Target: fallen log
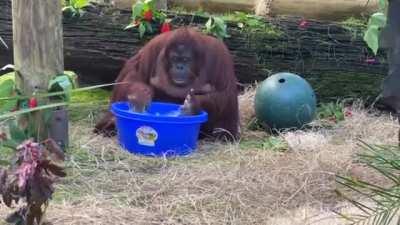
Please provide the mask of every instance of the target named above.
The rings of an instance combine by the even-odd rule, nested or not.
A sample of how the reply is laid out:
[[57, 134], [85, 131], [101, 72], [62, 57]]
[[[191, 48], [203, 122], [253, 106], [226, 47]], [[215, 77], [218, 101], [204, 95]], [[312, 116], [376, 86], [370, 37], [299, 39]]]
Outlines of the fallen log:
[[[375, 96], [379, 91], [380, 83], [386, 73], [387, 67], [384, 54], [374, 58], [362, 39], [362, 28], [345, 26], [335, 23], [316, 21], [309, 21], [299, 27], [299, 18], [287, 18], [283, 17], [262, 21], [265, 27], [256, 29], [250, 28], [242, 30], [235, 21], [228, 23], [228, 31], [231, 37], [224, 40], [234, 57], [236, 74], [241, 83], [248, 84], [263, 80], [273, 73], [284, 71], [298, 73], [310, 81], [320, 99], [329, 99], [341, 97], [362, 97]], [[91, 9], [77, 20], [64, 20], [64, 53], [66, 70], [72, 70], [78, 73], [82, 81], [86, 83], [106, 83], [114, 81], [125, 60], [134, 54], [145, 44], [147, 40], [140, 40], [137, 31], [123, 31], [124, 26], [130, 22], [130, 11], [121, 10], [115, 11], [109, 11], [101, 7]], [[12, 49], [11, 18], [11, 1], [0, 1], [0, 34]], [[190, 25], [201, 28], [208, 18], [199, 16], [169, 14], [174, 26]], [[0, 65], [12, 63], [12, 51], [0, 47]]]
[[378, 11], [378, 0], [368, 0], [370, 1], [362, 0], [332, 0], [328, 1], [314, 0], [255, 0], [255, 13], [260, 16], [272, 16], [287, 15], [303, 17], [308, 19], [331, 20], [335, 20], [337, 21], [344, 20], [350, 17], [358, 17], [367, 16]]
[[[184, 9], [189, 11], [193, 11], [204, 10], [208, 12], [216, 12], [223, 13], [225, 12], [242, 11], [250, 12], [254, 11], [254, 0], [163, 0], [167, 2], [168, 8], [177, 8]], [[130, 9], [136, 0], [115, 0], [111, 2], [113, 6], [119, 9]], [[107, 0], [91, 0], [94, 2], [102, 3], [106, 3]]]
[[[378, 0], [334, 0], [330, 1], [312, 0], [162, 0], [167, 2], [170, 9], [177, 9], [189, 11], [204, 11], [218, 13], [230, 13], [236, 11], [249, 12], [261, 16], [284, 16], [286, 15], [302, 17], [309, 19], [330, 20], [340, 21], [352, 17], [359, 17], [368, 16], [378, 11]], [[112, 5], [119, 9], [130, 9], [137, 0], [113, 0]], [[91, 1], [105, 3], [110, 1], [108, 0], [93, 0]]]

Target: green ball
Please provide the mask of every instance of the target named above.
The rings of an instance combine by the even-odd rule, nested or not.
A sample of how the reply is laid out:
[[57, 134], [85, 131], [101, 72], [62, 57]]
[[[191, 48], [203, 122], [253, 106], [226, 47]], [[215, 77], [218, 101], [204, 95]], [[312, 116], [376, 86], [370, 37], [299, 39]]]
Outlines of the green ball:
[[255, 110], [257, 119], [272, 128], [278, 129], [295, 128], [300, 128], [314, 119], [316, 112], [316, 97], [312, 88], [308, 82], [301, 77], [295, 74], [284, 72], [286, 73], [278, 73], [268, 78], [262, 82], [256, 90], [255, 101]]

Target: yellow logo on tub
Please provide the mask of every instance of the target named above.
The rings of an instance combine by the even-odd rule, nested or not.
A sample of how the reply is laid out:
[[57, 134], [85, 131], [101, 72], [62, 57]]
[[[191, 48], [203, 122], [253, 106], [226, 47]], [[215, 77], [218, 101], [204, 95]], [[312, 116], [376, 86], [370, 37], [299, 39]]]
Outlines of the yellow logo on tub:
[[148, 126], [141, 126], [143, 127], [139, 127], [136, 131], [136, 136], [140, 145], [149, 146], [155, 146], [155, 141], [156, 141], [158, 137], [158, 133], [152, 128]]

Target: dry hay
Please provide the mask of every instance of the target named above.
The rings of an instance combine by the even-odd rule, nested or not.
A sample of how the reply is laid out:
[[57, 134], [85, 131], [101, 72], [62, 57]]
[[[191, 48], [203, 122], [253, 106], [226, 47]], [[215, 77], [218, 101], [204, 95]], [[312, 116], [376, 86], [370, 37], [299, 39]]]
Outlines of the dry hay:
[[[140, 157], [126, 153], [117, 146], [115, 137], [111, 139], [91, 134], [93, 119], [88, 119], [86, 124], [73, 124], [71, 135], [75, 148], [71, 150], [68, 162], [69, 176], [58, 185], [55, 199], [51, 202], [47, 217], [55, 224], [221, 224], [244, 224], [293, 225], [316, 224], [327, 225], [344, 224], [330, 210], [335, 209], [353, 210], [340, 201], [333, 192], [336, 187], [334, 179], [336, 173], [348, 174], [374, 181], [382, 180], [354, 162], [354, 154], [360, 150], [357, 144], [357, 138], [368, 142], [391, 144], [396, 143], [397, 123], [387, 115], [376, 115], [361, 108], [353, 107], [353, 116], [329, 129], [317, 127], [307, 130], [282, 133], [279, 137], [287, 143], [288, 150], [283, 152], [257, 148], [244, 140], [239, 144], [201, 143], [197, 152], [189, 157], [173, 159], [157, 159]], [[248, 101], [254, 97], [254, 88], [240, 97], [241, 108], [243, 125], [251, 120], [252, 106]], [[262, 141], [267, 136], [244, 129], [247, 138], [252, 137], [254, 141]], [[0, 214], [5, 214], [8, 210], [1, 208]]]
[[253, 99], [254, 100], [256, 92], [256, 88], [257, 84], [245, 88], [243, 93], [239, 96], [239, 101], [240, 118], [241, 126], [244, 127], [251, 122], [255, 115], [254, 103]]

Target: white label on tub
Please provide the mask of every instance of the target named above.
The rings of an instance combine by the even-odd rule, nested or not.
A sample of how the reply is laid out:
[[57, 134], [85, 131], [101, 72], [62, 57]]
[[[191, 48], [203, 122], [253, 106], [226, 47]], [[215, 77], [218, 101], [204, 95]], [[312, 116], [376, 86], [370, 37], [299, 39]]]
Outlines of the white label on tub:
[[147, 126], [141, 126], [143, 127], [139, 127], [136, 131], [136, 136], [140, 145], [148, 146], [152, 146], [151, 147], [155, 146], [155, 141], [156, 141], [158, 137], [158, 133], [152, 128]]

